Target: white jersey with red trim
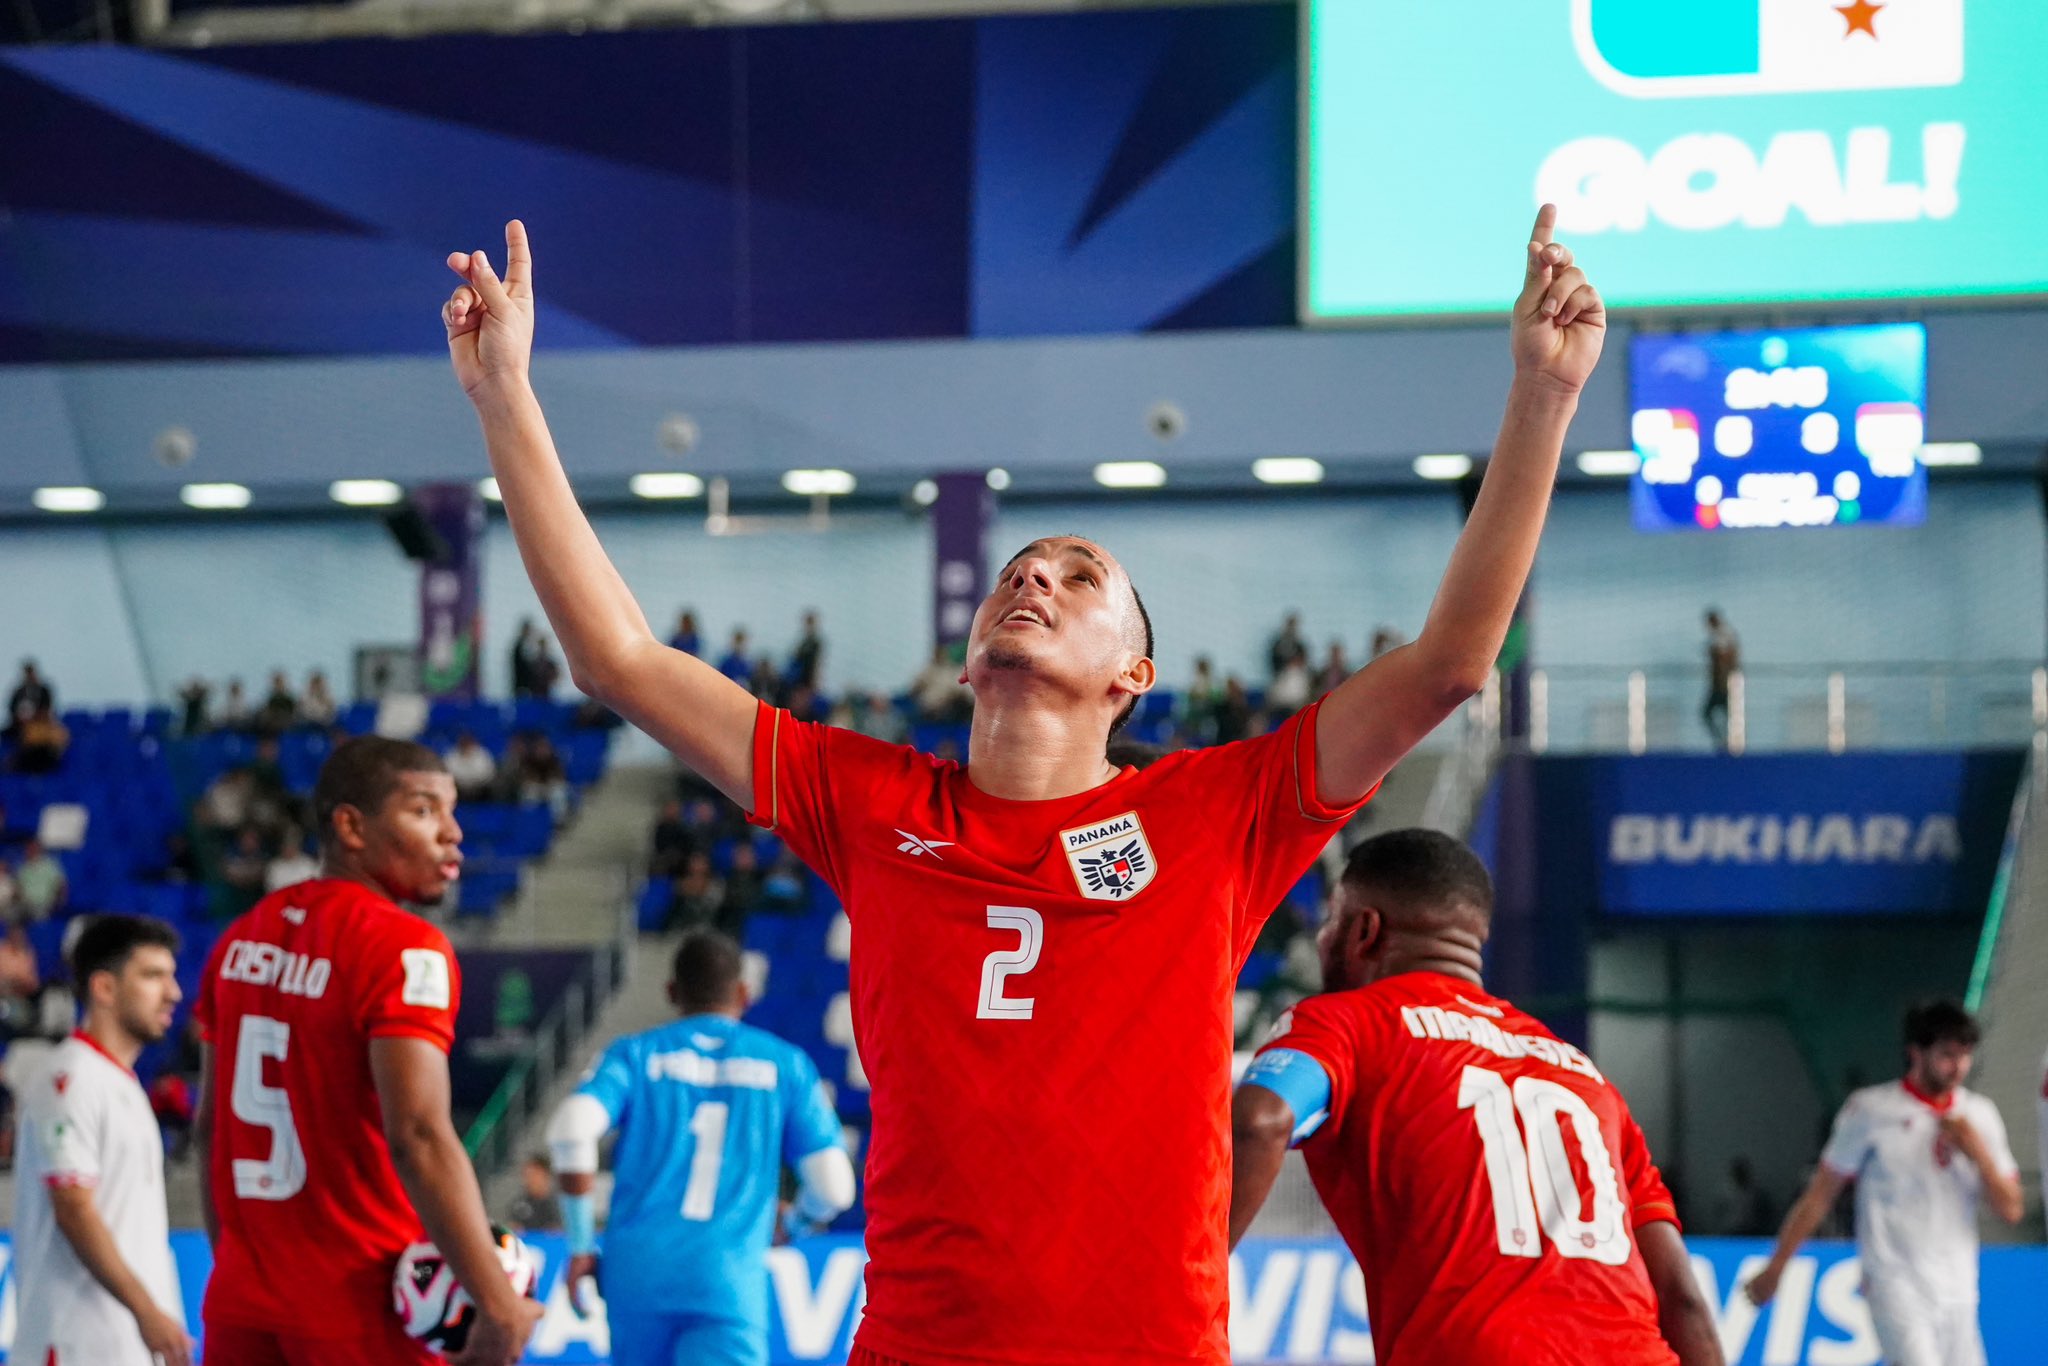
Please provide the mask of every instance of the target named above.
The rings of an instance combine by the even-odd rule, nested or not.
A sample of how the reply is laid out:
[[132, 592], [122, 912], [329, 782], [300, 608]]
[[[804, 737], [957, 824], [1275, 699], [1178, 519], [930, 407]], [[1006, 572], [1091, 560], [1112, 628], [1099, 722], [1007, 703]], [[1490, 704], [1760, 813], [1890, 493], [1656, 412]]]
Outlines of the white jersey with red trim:
[[95, 1281], [57, 1225], [49, 1191], [55, 1186], [86, 1187], [122, 1258], [161, 1307], [182, 1322], [182, 1298], [169, 1244], [161, 1133], [149, 1101], [135, 1074], [81, 1032], [62, 1043], [21, 1099], [14, 1236], [17, 1328], [9, 1359], [43, 1365], [152, 1366], [132, 1313]]
[[1975, 1304], [1978, 1298], [1979, 1216], [1983, 1182], [1976, 1165], [1940, 1135], [1941, 1116], [1957, 1111], [1970, 1121], [2002, 1173], [2018, 1174], [2002, 1119], [1990, 1098], [1959, 1087], [1937, 1103], [1900, 1080], [1853, 1092], [1838, 1115], [1821, 1163], [1839, 1175], [1856, 1181], [1856, 1239], [1864, 1272], [1874, 1286], [1894, 1295], [1909, 1294], [1925, 1304]]

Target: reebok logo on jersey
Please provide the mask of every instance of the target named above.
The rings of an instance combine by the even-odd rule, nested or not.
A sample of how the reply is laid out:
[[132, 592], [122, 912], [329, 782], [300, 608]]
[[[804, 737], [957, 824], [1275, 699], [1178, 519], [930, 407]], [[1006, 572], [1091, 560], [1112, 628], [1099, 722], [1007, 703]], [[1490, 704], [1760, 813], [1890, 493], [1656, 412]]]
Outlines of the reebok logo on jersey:
[[1061, 832], [1059, 838], [1081, 894], [1090, 900], [1124, 901], [1150, 885], [1158, 867], [1136, 812], [1128, 812], [1111, 819]]
[[281, 912], [283, 918], [295, 925], [303, 925], [307, 917], [307, 912], [304, 908], [292, 906], [283, 908]]
[[903, 837], [903, 842], [898, 847], [898, 852], [910, 854], [914, 858], [929, 854], [936, 860], [944, 861], [937, 851], [941, 848], [953, 846], [954, 842], [924, 839], [898, 828], [895, 833]]

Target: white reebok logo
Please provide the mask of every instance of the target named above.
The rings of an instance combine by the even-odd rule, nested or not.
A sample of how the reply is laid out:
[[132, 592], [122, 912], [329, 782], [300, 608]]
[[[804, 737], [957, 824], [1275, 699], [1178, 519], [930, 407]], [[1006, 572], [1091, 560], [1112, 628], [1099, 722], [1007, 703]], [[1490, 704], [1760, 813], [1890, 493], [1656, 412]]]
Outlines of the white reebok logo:
[[282, 916], [288, 921], [296, 925], [304, 925], [307, 915], [306, 909], [300, 907], [288, 906], [281, 911]]
[[910, 854], [914, 858], [929, 854], [936, 860], [944, 861], [937, 851], [944, 847], [952, 847], [954, 842], [923, 839], [904, 830], [898, 829], [894, 832], [903, 837], [904, 842], [898, 845], [898, 852]]

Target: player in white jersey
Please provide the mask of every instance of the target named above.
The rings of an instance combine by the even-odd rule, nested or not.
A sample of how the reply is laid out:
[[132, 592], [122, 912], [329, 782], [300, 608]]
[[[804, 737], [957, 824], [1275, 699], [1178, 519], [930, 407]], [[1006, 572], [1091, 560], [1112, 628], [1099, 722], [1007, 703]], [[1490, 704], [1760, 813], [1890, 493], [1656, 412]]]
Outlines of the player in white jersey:
[[192, 1350], [168, 1236], [161, 1133], [149, 1101], [132, 1068], [143, 1047], [166, 1036], [181, 994], [175, 978], [177, 936], [163, 921], [131, 916], [100, 916], [88, 923], [72, 951], [73, 972], [86, 1005], [81, 1026], [55, 1053], [23, 1098], [17, 1166], [15, 1261], [18, 1319], [10, 1360], [47, 1366], [188, 1366]]
[[1899, 1081], [1857, 1090], [1844, 1105], [1809, 1186], [1787, 1215], [1772, 1257], [1747, 1290], [1759, 1306], [1772, 1298], [1785, 1265], [1815, 1229], [1847, 1182], [1857, 1181], [1856, 1238], [1872, 1322], [1888, 1366], [1983, 1366], [1986, 1359], [1978, 1321], [1978, 1205], [1985, 1203], [2010, 1224], [2023, 1214], [2018, 1173], [2002, 1119], [1990, 1099], [1964, 1088], [1980, 1033], [1976, 1020], [1954, 1001], [1935, 1001], [1907, 1011], [1904, 1030], [1908, 1069]]

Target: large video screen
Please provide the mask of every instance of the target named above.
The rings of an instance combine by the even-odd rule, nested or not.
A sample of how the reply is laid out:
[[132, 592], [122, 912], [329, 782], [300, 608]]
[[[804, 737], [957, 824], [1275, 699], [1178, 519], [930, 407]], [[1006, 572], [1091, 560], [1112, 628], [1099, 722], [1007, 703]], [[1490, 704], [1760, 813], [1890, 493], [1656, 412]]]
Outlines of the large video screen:
[[1637, 335], [1631, 346], [1631, 431], [1641, 463], [1631, 485], [1635, 526], [1650, 531], [1919, 524], [1926, 515], [1926, 473], [1920, 457], [1925, 438], [1926, 332], [1919, 323], [1673, 336]]
[[1559, 235], [1578, 251], [1611, 304], [1629, 309], [2048, 295], [2048, 173], [2048, 19], [2039, 0], [1502, 0], [1425, 4], [1404, 0], [1307, 0], [1304, 27], [1307, 129], [1302, 314], [1309, 322], [1500, 313], [1513, 292], [1534, 207], [1547, 200], [1560, 205]]

